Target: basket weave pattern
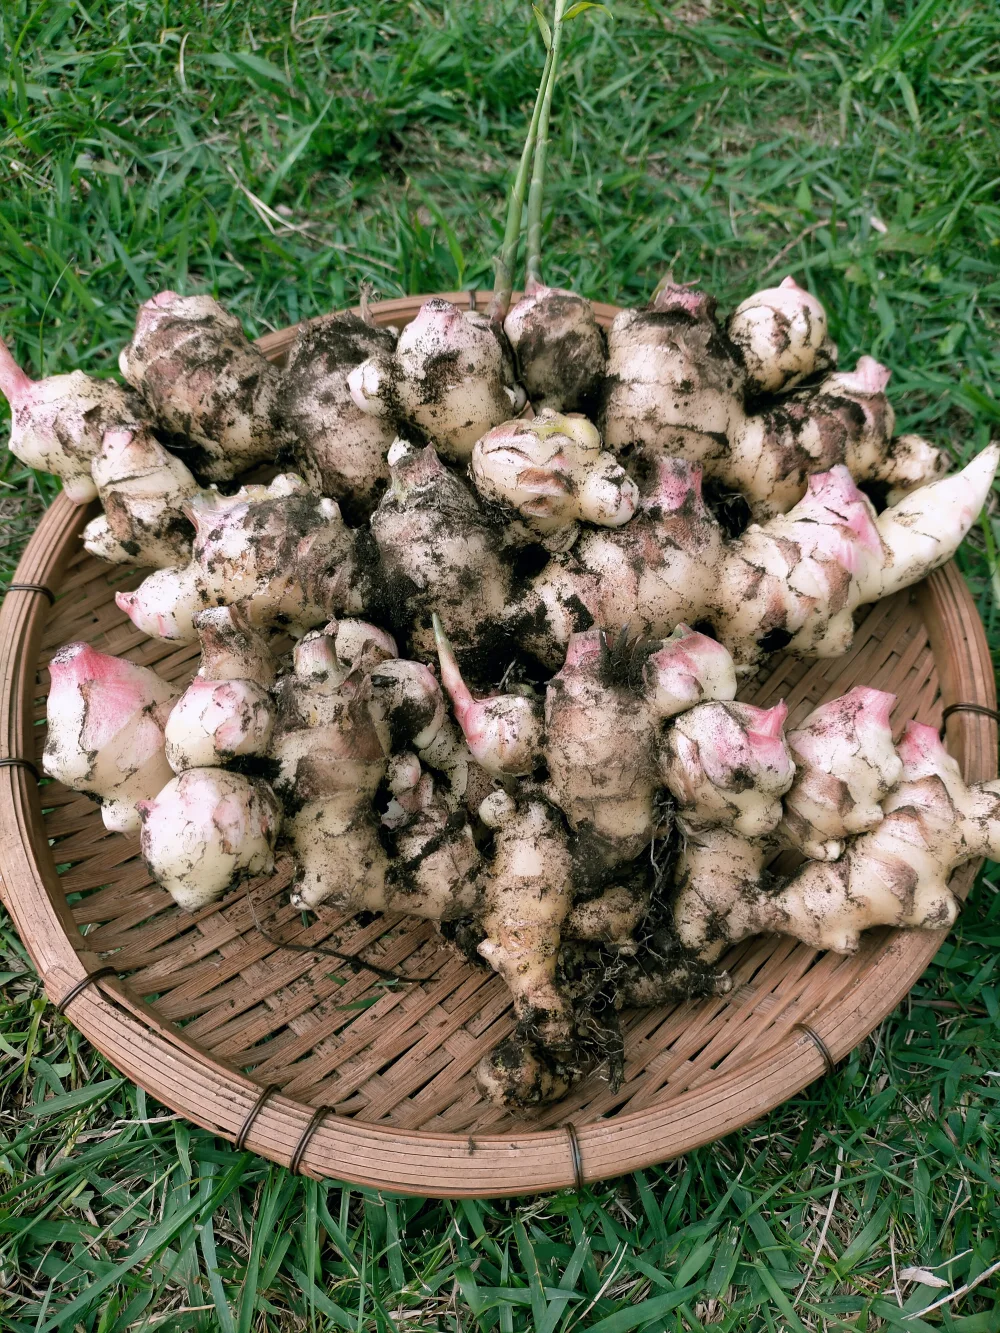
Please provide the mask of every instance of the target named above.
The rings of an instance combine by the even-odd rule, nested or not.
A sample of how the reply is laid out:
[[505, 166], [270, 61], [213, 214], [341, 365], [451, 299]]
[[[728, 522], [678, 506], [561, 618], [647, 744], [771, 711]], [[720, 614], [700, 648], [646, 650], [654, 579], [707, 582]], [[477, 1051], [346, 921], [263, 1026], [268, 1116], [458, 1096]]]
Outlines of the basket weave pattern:
[[[325, 908], [306, 920], [287, 904], [290, 861], [196, 914], [185, 913], [151, 880], [138, 854], [138, 838], [108, 834], [92, 801], [51, 782], [40, 788], [22, 766], [0, 768], [3, 896], [54, 1001], [63, 998], [87, 973], [110, 963], [118, 975], [87, 986], [68, 1006], [70, 1018], [122, 1071], [189, 1118], [233, 1139], [266, 1086], [276, 1085], [248, 1130], [247, 1146], [287, 1165], [318, 1107], [329, 1107], [300, 1154], [303, 1171], [421, 1194], [513, 1194], [606, 1177], [682, 1152], [743, 1125], [803, 1087], [856, 1045], [908, 990], [941, 943], [941, 933], [871, 931], [853, 957], [822, 954], [781, 936], [746, 940], [723, 961], [735, 980], [731, 994], [623, 1016], [626, 1077], [616, 1094], [597, 1072], [554, 1106], [517, 1118], [482, 1101], [471, 1074], [480, 1057], [513, 1030], [508, 993], [499, 978], [455, 955], [427, 921], [393, 916], [355, 919]], [[136, 586], [142, 575], [106, 565], [81, 551], [78, 532], [90, 514], [59, 496], [31, 542], [15, 581], [47, 584], [58, 596], [52, 609], [40, 594], [11, 593], [0, 612], [0, 754], [41, 762], [49, 657], [66, 641], [81, 639], [184, 684], [197, 667], [199, 647], [149, 640], [115, 607], [114, 591]], [[961, 575], [950, 565], [920, 586], [866, 610], [849, 655], [810, 663], [778, 655], [741, 697], [766, 707], [786, 698], [791, 728], [819, 703], [862, 683], [897, 694], [894, 734], [912, 717], [937, 726], [947, 703], [996, 704], [992, 670], [981, 626]], [[969, 782], [996, 776], [996, 728], [990, 718], [959, 712], [948, 721], [948, 741]], [[282, 941], [329, 946], [428, 981], [388, 987], [368, 970], [355, 972], [329, 958], [284, 949], [263, 936], [257, 924]], [[406, 322], [422, 297], [376, 306], [379, 323]], [[266, 354], [279, 359], [294, 330], [261, 340]], [[953, 879], [963, 897], [977, 868], [967, 865]], [[614, 311], [596, 307], [604, 323]]]

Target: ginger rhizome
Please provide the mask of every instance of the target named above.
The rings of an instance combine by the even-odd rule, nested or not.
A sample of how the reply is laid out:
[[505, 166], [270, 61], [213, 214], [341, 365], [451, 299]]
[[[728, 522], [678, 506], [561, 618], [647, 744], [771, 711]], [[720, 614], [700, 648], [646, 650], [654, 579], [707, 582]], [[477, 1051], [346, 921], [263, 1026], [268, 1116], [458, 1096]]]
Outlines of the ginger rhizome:
[[[869, 357], [862, 357], [852, 373], [835, 373], [837, 352], [826, 336], [826, 317], [819, 302], [789, 278], [777, 288], [755, 293], [737, 309], [726, 332], [716, 319], [714, 300], [666, 278], [645, 311], [621, 311], [609, 333], [609, 357], [600, 422], [606, 443], [614, 450], [628, 449], [652, 457], [683, 457], [702, 464], [707, 478], [745, 498], [754, 517], [762, 520], [790, 509], [804, 495], [810, 476], [843, 464], [856, 480], [883, 482], [898, 495], [932, 480], [944, 471], [944, 456], [917, 436], [892, 440], [894, 416], [884, 392], [890, 373]], [[800, 383], [829, 371], [825, 378], [805, 389]]]
[[837, 657], [851, 646], [854, 610], [911, 584], [948, 560], [969, 530], [990, 491], [1000, 452], [993, 444], [959, 472], [930, 483], [878, 514], [843, 466], [810, 477], [806, 494], [790, 512], [749, 527], [738, 539], [728, 541], [702, 498], [700, 466], [680, 459], [660, 459], [634, 519], [617, 529], [589, 529], [565, 556], [557, 556], [537, 575], [510, 614], [516, 630], [544, 662], [556, 662], [573, 632], [585, 624], [630, 625], [649, 635], [663, 635], [679, 622], [710, 625], [744, 672], [755, 669], [766, 653], [784, 648], [803, 657]]
[[352, 369], [347, 380], [355, 403], [364, 412], [390, 422], [398, 430], [408, 425], [426, 438], [434, 440], [442, 456], [453, 461], [467, 460], [477, 440], [489, 429], [516, 414], [525, 403], [525, 394], [515, 387], [509, 353], [487, 316], [463, 310], [442, 299], [427, 300], [414, 320], [404, 330], [394, 351], [374, 354]]
[[273, 460], [276, 450], [275, 405], [281, 373], [248, 341], [239, 321], [208, 295], [186, 297], [166, 290], [140, 306], [133, 340], [121, 351], [119, 362], [122, 376], [138, 391], [159, 423], [168, 430], [189, 439], [200, 476], [215, 481], [233, 478], [256, 463]]
[[194, 531], [184, 509], [199, 491], [198, 483], [183, 462], [171, 453], [147, 430], [108, 429], [90, 468], [104, 512], [85, 526], [83, 537], [87, 551], [112, 563], [129, 563], [147, 567], [170, 567], [189, 558]]
[[[45, 771], [100, 801], [107, 828], [136, 834], [152, 875], [187, 910], [203, 909], [243, 876], [268, 874], [282, 840], [296, 861], [291, 901], [302, 910], [393, 912], [429, 918], [505, 981], [513, 1000], [515, 1031], [477, 1069], [484, 1094], [513, 1107], [558, 1098], [602, 1054], [620, 1064], [620, 1008], [727, 990], [717, 963], [728, 946], [758, 931], [783, 930], [818, 948], [851, 949], [869, 924], [939, 927], [954, 917], [949, 870], [995, 848], [1000, 785], [967, 789], [938, 743], [915, 725], [893, 747], [887, 694], [862, 687], [824, 703], [786, 734], [784, 703], [764, 710], [736, 700], [737, 687], [774, 651], [829, 658], [850, 647], [857, 608], [910, 586], [952, 556], [989, 497], [1000, 445], [943, 477], [943, 453], [917, 436], [894, 437], [887, 370], [867, 356], [841, 372], [821, 302], [789, 279], [749, 296], [724, 324], [707, 294], [665, 279], [647, 309], [619, 313], [605, 343], [588, 302], [541, 281], [539, 205], [557, 48], [551, 55], [511, 208], [531, 183], [527, 295], [510, 310], [509, 245], [488, 315], [431, 299], [402, 333], [374, 327], [366, 309], [305, 324], [282, 370], [266, 361], [213, 299], [162, 293], [144, 306], [120, 365], [134, 392], [74, 374], [33, 383], [0, 352], [0, 383], [14, 407], [12, 446], [25, 462], [58, 472], [72, 498], [103, 503], [83, 534], [90, 553], [152, 571], [117, 604], [148, 635], [201, 646], [199, 669], [182, 691], [145, 669], [72, 644], [53, 659]], [[771, 863], [792, 851], [812, 860], [782, 879]], [[873, 481], [887, 502], [878, 510], [858, 484]]]
[[181, 907], [194, 912], [212, 902], [241, 878], [271, 873], [274, 867], [274, 849], [281, 822], [280, 807], [267, 783], [210, 766], [187, 769], [171, 780], [152, 798], [136, 803], [142, 821], [140, 848], [151, 874]]
[[392, 357], [397, 340], [392, 331], [372, 325], [359, 316], [345, 312], [304, 323], [290, 351], [281, 379], [277, 412], [303, 478], [314, 492], [336, 499], [351, 511], [367, 517], [390, 477], [386, 457], [395, 435], [395, 427], [383, 416], [370, 413], [356, 404], [347, 381], [352, 370], [373, 356]]
[[105, 825], [111, 831], [136, 832], [140, 822], [135, 803], [154, 796], [172, 777], [165, 753], [164, 727], [178, 691], [151, 670], [95, 650], [87, 643], [71, 643], [60, 649], [49, 664], [51, 684], [48, 700], [48, 734], [43, 760], [44, 772], [72, 789], [88, 793], [99, 800]]
[[183, 510], [195, 528], [191, 562], [183, 566], [162, 569], [147, 578], [136, 591], [116, 594], [117, 602], [139, 628], [155, 637], [193, 642], [197, 637], [194, 621], [200, 610], [213, 606], [241, 604], [254, 625], [288, 627], [300, 632], [325, 622], [334, 612], [360, 608], [354, 552], [354, 535], [344, 524], [337, 502], [311, 494], [302, 480], [293, 474], [280, 474], [268, 486], [248, 485], [229, 497], [214, 491], [198, 491]]
[[563, 415], [545, 408], [531, 420], [510, 421], [490, 431], [478, 441], [472, 453], [470, 473], [481, 498], [511, 506], [532, 534], [551, 550], [569, 549], [579, 533], [579, 519], [599, 526], [618, 527], [628, 522], [637, 510], [639, 488], [613, 455], [602, 449], [599, 431], [583, 416]]
[[79, 370], [34, 381], [18, 366], [4, 341], [0, 337], [0, 392], [7, 399], [11, 410], [10, 450], [23, 464], [60, 476], [66, 495], [76, 503], [83, 504], [97, 497], [98, 487], [91, 474], [91, 463], [100, 451], [106, 430], [144, 426], [146, 414], [133, 394], [112, 381], [95, 379]]
[[899, 744], [900, 777], [882, 801], [881, 816], [869, 832], [849, 838], [839, 859], [811, 860], [787, 879], [769, 882], [765, 868], [768, 846], [723, 829], [689, 842], [682, 859], [674, 917], [680, 941], [705, 961], [714, 962], [728, 946], [754, 934], [775, 931], [791, 935], [816, 948], [848, 953], [858, 949], [861, 931], [879, 924], [936, 930], [952, 925], [960, 905], [947, 884], [952, 871], [969, 860], [1000, 855], [1000, 782], [985, 782], [969, 788], [933, 728], [910, 721]]

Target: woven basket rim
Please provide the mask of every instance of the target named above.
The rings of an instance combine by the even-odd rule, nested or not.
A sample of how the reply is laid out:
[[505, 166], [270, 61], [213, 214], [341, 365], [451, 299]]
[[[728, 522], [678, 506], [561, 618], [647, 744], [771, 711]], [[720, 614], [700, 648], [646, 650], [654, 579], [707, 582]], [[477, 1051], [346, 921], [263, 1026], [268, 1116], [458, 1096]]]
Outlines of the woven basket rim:
[[[773, 1045], [668, 1101], [574, 1126], [509, 1133], [452, 1134], [404, 1129], [329, 1114], [317, 1122], [316, 1108], [278, 1092], [267, 1096], [253, 1079], [199, 1047], [113, 976], [85, 984], [68, 1004], [70, 1021], [121, 1071], [175, 1111], [232, 1141], [255, 1111], [245, 1145], [282, 1165], [296, 1164], [302, 1172], [401, 1193], [443, 1197], [499, 1197], [579, 1186], [681, 1155], [751, 1122], [798, 1092], [844, 1057], [897, 1005], [929, 963], [947, 932], [868, 931], [858, 955], [865, 965], [856, 982], [809, 1023], [790, 1027]], [[44, 829], [38, 786], [26, 767], [0, 766], [0, 892], [51, 999], [58, 1004], [103, 964], [70, 917]], [[982, 624], [961, 574], [953, 563], [932, 575], [916, 590], [937, 666], [943, 706], [965, 701], [996, 708], [993, 670]], [[14, 592], [0, 606], [0, 758], [34, 758], [32, 709], [40, 642], [50, 605], [41, 593]], [[44, 516], [19, 563], [14, 582], [57, 588], [89, 511], [59, 495]], [[969, 782], [997, 776], [996, 724], [988, 717], [959, 712], [947, 720], [947, 739]], [[371, 310], [381, 324], [409, 320], [428, 296], [415, 296], [377, 303]], [[262, 352], [276, 360], [294, 338], [296, 326], [258, 339]], [[483, 311], [490, 292], [438, 294]], [[970, 866], [957, 873], [954, 886], [964, 895], [978, 867]], [[595, 313], [607, 325], [618, 308], [594, 302]]]

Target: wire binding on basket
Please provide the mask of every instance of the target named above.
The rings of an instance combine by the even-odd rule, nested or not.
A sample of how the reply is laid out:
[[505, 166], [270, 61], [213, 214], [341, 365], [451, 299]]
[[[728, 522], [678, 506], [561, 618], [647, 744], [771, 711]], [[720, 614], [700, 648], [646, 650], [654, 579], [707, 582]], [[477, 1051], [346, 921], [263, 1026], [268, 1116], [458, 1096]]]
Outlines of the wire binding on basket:
[[292, 1154], [289, 1164], [290, 1171], [294, 1174], [298, 1173], [304, 1154], [313, 1135], [324, 1117], [329, 1114], [332, 1108], [325, 1106], [320, 1106], [316, 1110], [304, 1130]]
[[940, 733], [943, 737], [948, 718], [953, 714], [962, 711], [969, 712], [989, 717], [1000, 726], [1000, 711], [985, 705], [969, 702], [960, 702], [948, 706], [943, 710]]
[[50, 606], [55, 604], [56, 599], [56, 595], [50, 588], [43, 584], [27, 583], [13, 583], [8, 585], [3, 595], [16, 591], [36, 592], [45, 595], [49, 602]]
[[55, 1012], [62, 1017], [70, 1003], [75, 999], [90, 985], [105, 977], [113, 975], [117, 977], [117, 968], [111, 965], [105, 965], [88, 974], [73, 986], [63, 998], [55, 1004]]
[[31, 773], [37, 782], [41, 782], [41, 775], [36, 765], [31, 761], [27, 759], [19, 757], [4, 757], [0, 759], [0, 767], [20, 767]]
[[575, 1187], [577, 1193], [582, 1193], [585, 1187], [582, 1156], [579, 1140], [575, 1126], [572, 1122], [568, 1122], [563, 1126], [568, 1136]]
[[822, 1037], [808, 1024], [801, 1022], [795, 1024], [793, 1030], [797, 1029], [803, 1031], [812, 1041], [820, 1053], [826, 1065], [827, 1074], [831, 1076], [836, 1073], [836, 1064], [828, 1047]]
[[279, 1084], [269, 1084], [264, 1087], [257, 1099], [247, 1114], [234, 1140], [234, 1146], [237, 1151], [243, 1151], [250, 1130], [270, 1096], [281, 1088]]

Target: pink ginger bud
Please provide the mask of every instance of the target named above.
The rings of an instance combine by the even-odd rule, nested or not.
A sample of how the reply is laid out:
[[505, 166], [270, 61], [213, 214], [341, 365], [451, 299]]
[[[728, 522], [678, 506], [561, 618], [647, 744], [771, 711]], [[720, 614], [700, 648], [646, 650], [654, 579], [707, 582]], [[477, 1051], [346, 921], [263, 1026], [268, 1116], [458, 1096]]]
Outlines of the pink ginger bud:
[[735, 698], [737, 683], [733, 660], [723, 645], [705, 635], [692, 631], [687, 625], [679, 625], [659, 650], [647, 659], [643, 670], [646, 694], [657, 718], [667, 718], [707, 700], [730, 700]]
[[708, 513], [702, 495], [703, 470], [701, 465], [682, 458], [662, 457], [656, 459], [654, 476], [640, 502], [640, 509], [654, 519], [662, 519], [689, 511], [692, 517], [700, 519]]
[[747, 837], [761, 836], [775, 829], [782, 815], [780, 797], [790, 788], [796, 771], [782, 731], [788, 708], [783, 702], [768, 710], [737, 702], [704, 703], [679, 716], [666, 736], [661, 761], [661, 776], [679, 802], [681, 815], [692, 828], [729, 827]]
[[794, 537], [809, 554], [833, 560], [862, 581], [868, 578], [871, 568], [881, 568], [883, 549], [872, 506], [860, 490], [846, 467], [839, 464], [827, 472], [809, 476], [807, 493], [783, 520], [773, 520], [769, 528], [783, 531], [786, 525], [794, 528]]
[[133, 832], [140, 826], [134, 803], [157, 792], [169, 779], [170, 771], [164, 752], [164, 723], [177, 690], [148, 669], [98, 651], [85, 643], [72, 643], [61, 648], [50, 663], [51, 687], [47, 705], [49, 729], [43, 761], [45, 771], [68, 787], [100, 797], [105, 825], [114, 831]]
[[91, 476], [91, 462], [100, 450], [104, 431], [116, 425], [138, 425], [140, 418], [133, 398], [115, 382], [94, 379], [79, 370], [34, 381], [17, 365], [5, 343], [0, 338], [0, 392], [9, 400], [12, 416], [9, 446], [12, 453], [28, 466], [62, 477], [64, 493], [76, 503], [85, 503], [95, 498], [98, 490]]
[[273, 702], [265, 689], [249, 680], [211, 681], [196, 677], [175, 705], [165, 725], [166, 756], [170, 767], [177, 773], [194, 768], [217, 767], [237, 757], [266, 754], [273, 730], [275, 714]]
[[814, 860], [833, 860], [842, 854], [845, 837], [873, 830], [883, 820], [882, 802], [898, 781], [903, 767], [893, 745], [889, 716], [896, 696], [866, 687], [856, 687], [846, 694], [816, 708], [787, 739], [797, 767], [795, 782], [785, 798], [785, 818], [781, 829], [786, 839]]
[[208, 596], [202, 586], [198, 566], [191, 564], [183, 567], [155, 570], [133, 591], [118, 591], [115, 596], [116, 605], [130, 618], [137, 628], [155, 638], [193, 642], [199, 637], [193, 621], [196, 615], [217, 599]]
[[680, 285], [673, 282], [672, 275], [668, 273], [658, 284], [649, 303], [649, 309], [661, 313], [680, 313], [688, 315], [697, 320], [710, 320], [714, 318], [716, 306], [715, 298], [707, 293], [694, 289], [689, 285]]
[[823, 390], [863, 396], [870, 396], [881, 394], [887, 386], [891, 377], [891, 371], [872, 357], [865, 355], [860, 357], [853, 372], [839, 372], [828, 377], [823, 383]]
[[[776, 287], [756, 292], [742, 302], [730, 319], [728, 330], [730, 338], [742, 351], [750, 386], [756, 392], [774, 393], [790, 388], [813, 373], [820, 365], [821, 350], [827, 338], [827, 316], [820, 302], [797, 284], [793, 278], [787, 277]], [[829, 357], [824, 357], [822, 364], [829, 364]]]
[[441, 668], [442, 682], [451, 699], [456, 718], [476, 761], [490, 774], [524, 775], [531, 772], [539, 755], [542, 729], [540, 702], [518, 695], [501, 695], [479, 700], [474, 697], [465, 684], [449, 641], [436, 614], [433, 620]]
[[896, 748], [902, 764], [901, 782], [916, 782], [928, 776], [939, 775], [944, 767], [954, 766], [955, 761], [948, 753], [937, 731], [934, 727], [911, 720], [906, 723], [903, 734]]
[[153, 799], [140, 802], [138, 807], [142, 820], [140, 848], [151, 874], [184, 910], [195, 911], [216, 899], [241, 877], [270, 873], [274, 864], [273, 851], [281, 823], [280, 808], [268, 784], [220, 769], [198, 767], [175, 777]]

